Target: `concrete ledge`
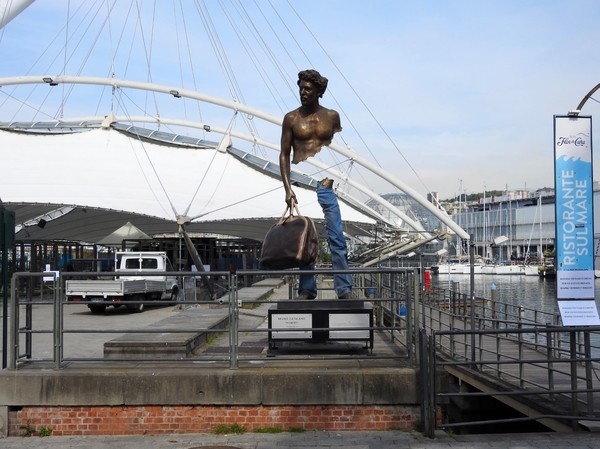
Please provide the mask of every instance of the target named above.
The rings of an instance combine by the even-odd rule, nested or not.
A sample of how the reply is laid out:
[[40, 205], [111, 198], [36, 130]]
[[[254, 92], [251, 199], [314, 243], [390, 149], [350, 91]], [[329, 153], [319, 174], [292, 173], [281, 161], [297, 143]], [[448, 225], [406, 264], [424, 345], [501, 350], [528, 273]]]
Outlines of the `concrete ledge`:
[[[168, 332], [168, 330], [179, 329], [225, 329], [229, 323], [228, 310], [210, 309], [189, 309], [181, 312], [174, 316], [159, 321], [147, 327], [155, 332], [125, 334], [104, 343], [104, 358], [185, 358], [190, 356], [196, 348], [207, 342], [210, 332], [196, 331], [181, 333]], [[166, 332], [159, 332], [162, 328]]]
[[90, 406], [113, 405], [303, 405], [342, 404], [350, 405], [395, 404], [418, 405], [417, 371], [409, 368], [375, 368], [364, 371], [353, 369], [343, 369], [329, 370], [325, 368], [284, 370], [246, 368], [238, 370], [221, 369], [217, 370], [203, 369], [201, 365], [186, 369], [163, 367], [148, 368], [136, 365], [131, 367], [97, 368], [79, 369], [75, 371], [25, 370], [10, 372], [4, 370], [0, 372], [0, 406]]
[[279, 288], [285, 283], [281, 276], [278, 277], [274, 278], [266, 278], [260, 281], [256, 282], [251, 285], [252, 288], [261, 287], [268, 287]]
[[263, 286], [259, 287], [252, 286], [254, 287], [248, 287], [242, 288], [238, 290], [238, 300], [243, 302], [252, 300], [257, 301], [263, 300], [270, 296], [273, 292], [273, 287], [267, 287]]

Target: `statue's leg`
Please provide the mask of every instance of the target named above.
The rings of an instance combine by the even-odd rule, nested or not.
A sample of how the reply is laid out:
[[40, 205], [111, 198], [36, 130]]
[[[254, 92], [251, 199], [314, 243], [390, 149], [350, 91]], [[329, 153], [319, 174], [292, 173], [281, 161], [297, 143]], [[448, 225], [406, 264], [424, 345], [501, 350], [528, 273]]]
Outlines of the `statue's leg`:
[[[298, 292], [299, 296], [295, 299], [312, 299], [316, 298], [317, 294], [317, 290], [316, 277], [314, 274], [301, 274], [299, 277], [299, 285]], [[313, 270], [315, 265], [310, 265], [312, 266], [300, 267], [301, 270]]]
[[[317, 191], [318, 201], [322, 208], [326, 222], [326, 231], [332, 259], [332, 268], [335, 270], [348, 270], [347, 249], [346, 241], [343, 234], [341, 214], [337, 198], [332, 188], [322, 186], [323, 180], [318, 184]], [[334, 274], [334, 286], [336, 293], [339, 298], [351, 298], [352, 280], [350, 273], [343, 274]]]

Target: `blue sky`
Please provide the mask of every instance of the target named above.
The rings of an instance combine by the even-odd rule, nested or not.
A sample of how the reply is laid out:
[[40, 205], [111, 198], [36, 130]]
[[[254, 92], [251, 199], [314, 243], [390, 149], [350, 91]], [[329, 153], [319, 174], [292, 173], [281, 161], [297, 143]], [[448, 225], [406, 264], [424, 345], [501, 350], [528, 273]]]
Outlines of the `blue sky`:
[[[193, 89], [230, 99], [233, 85], [240, 101], [279, 116], [298, 106], [295, 79], [298, 69], [315, 68], [331, 80], [321, 104], [340, 111], [344, 131], [336, 141], [383, 167], [419, 192], [438, 191], [443, 199], [458, 194], [460, 184], [467, 193], [496, 189], [532, 189], [553, 185], [553, 115], [571, 111], [600, 80], [600, 8], [596, 1], [422, 1], [294, 0], [118, 1], [108, 22], [104, 18], [113, 1], [39, 0], [0, 32], [0, 77], [67, 73], [108, 77], [113, 67], [115, 77], [149, 82], [148, 64], [153, 82]], [[115, 98], [108, 89], [55, 87], [49, 94], [47, 86], [4, 87], [0, 91], [0, 121], [106, 114], [111, 109], [133, 115], [141, 111], [177, 116], [228, 126], [233, 113], [187, 101], [127, 93]], [[319, 156], [325, 164], [337, 164], [380, 194], [395, 190], [371, 174], [324, 150]], [[235, 125], [273, 141], [278, 141], [280, 130], [237, 117]], [[600, 104], [590, 99], [581, 113], [593, 116], [600, 111]], [[319, 177], [312, 166], [299, 165], [300, 170]], [[273, 160], [277, 155], [267, 150], [257, 150]], [[215, 55], [215, 46], [223, 50], [222, 62]], [[234, 141], [234, 145], [244, 148], [247, 143]], [[228, 81], [223, 66], [233, 74]], [[67, 15], [74, 18], [65, 29]]]

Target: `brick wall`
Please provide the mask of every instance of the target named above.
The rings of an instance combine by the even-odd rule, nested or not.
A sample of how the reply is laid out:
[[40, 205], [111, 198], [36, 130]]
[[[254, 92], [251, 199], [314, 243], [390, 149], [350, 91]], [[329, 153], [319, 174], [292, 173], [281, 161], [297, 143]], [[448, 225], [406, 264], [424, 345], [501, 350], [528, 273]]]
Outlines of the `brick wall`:
[[362, 430], [411, 429], [420, 421], [420, 411], [419, 407], [403, 406], [346, 406], [325, 405], [319, 406], [152, 406], [72, 407], [23, 407], [20, 411], [9, 411], [9, 436], [19, 436], [25, 431], [20, 427], [26, 425], [38, 432], [43, 426], [52, 430], [52, 436], [97, 435], [166, 434], [191, 433], [206, 433], [212, 431], [218, 424], [236, 424], [245, 427], [247, 431], [263, 428], [275, 427], [285, 429], [294, 427], [309, 430]]

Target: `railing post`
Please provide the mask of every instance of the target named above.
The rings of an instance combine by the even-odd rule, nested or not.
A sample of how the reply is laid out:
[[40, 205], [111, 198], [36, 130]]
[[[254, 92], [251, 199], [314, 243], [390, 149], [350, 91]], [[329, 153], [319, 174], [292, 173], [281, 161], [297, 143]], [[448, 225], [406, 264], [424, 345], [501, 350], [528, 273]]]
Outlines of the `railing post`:
[[10, 299], [11, 303], [10, 310], [10, 318], [11, 316], [10, 325], [9, 353], [8, 368], [10, 370], [15, 370], [19, 351], [18, 349], [19, 343], [19, 320], [18, 297], [18, 290], [17, 286], [18, 282], [18, 277], [15, 273], [11, 280], [11, 292]]
[[498, 328], [497, 313], [496, 307], [497, 299], [497, 294], [496, 285], [493, 283], [491, 286], [491, 298], [492, 312], [493, 328], [496, 329]]
[[585, 362], [586, 382], [587, 396], [588, 416], [594, 416], [594, 402], [592, 372], [591, 352], [590, 331], [583, 331], [584, 337], [584, 352], [586, 361]]
[[[524, 375], [524, 365], [522, 361], [523, 359], [523, 334], [519, 332], [518, 337], [518, 348], [519, 370], [519, 384], [522, 389], [524, 385], [523, 373]], [[522, 329], [522, 320], [524, 312], [524, 308], [520, 305], [519, 307], [518, 330]]]
[[[54, 355], [55, 369], [60, 371], [62, 359], [62, 334], [63, 336], [62, 321], [63, 310], [62, 303], [62, 288], [58, 299], [56, 293], [56, 274], [54, 274], [54, 296], [53, 300], [54, 322], [53, 336], [54, 338]], [[60, 281], [61, 285], [62, 281]]]
[[420, 378], [422, 395], [421, 400], [421, 419], [424, 437], [434, 438], [435, 424], [435, 410], [432, 410], [432, 404], [435, 404], [435, 398], [431, 398], [434, 393], [435, 375], [432, 371], [430, 359], [434, 357], [432, 353], [434, 344], [428, 339], [426, 329], [421, 328], [419, 332], [419, 345], [421, 354], [420, 365]]
[[[572, 390], [571, 397], [571, 416], [578, 416], [578, 403], [577, 384], [578, 380], [577, 376], [576, 343], [576, 332], [572, 331], [569, 332], [570, 336], [570, 368], [571, 390]], [[572, 423], [572, 427], [573, 431], [579, 431], [579, 424], [577, 420], [573, 418]]]
[[552, 363], [553, 357], [553, 334], [550, 329], [551, 323], [547, 323], [546, 342], [547, 348], [548, 372], [548, 388], [550, 392], [549, 399], [554, 401], [554, 393], [552, 393], [554, 390], [554, 378], [553, 361]]
[[238, 321], [239, 313], [238, 306], [237, 283], [237, 275], [234, 273], [230, 273], [229, 278], [229, 319], [230, 323], [229, 328], [230, 356], [230, 369], [238, 369]]

